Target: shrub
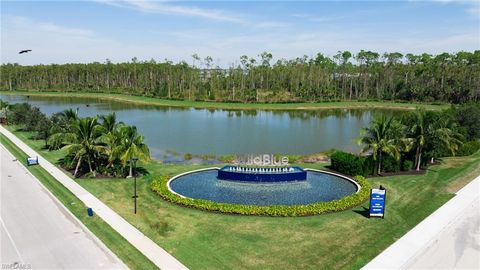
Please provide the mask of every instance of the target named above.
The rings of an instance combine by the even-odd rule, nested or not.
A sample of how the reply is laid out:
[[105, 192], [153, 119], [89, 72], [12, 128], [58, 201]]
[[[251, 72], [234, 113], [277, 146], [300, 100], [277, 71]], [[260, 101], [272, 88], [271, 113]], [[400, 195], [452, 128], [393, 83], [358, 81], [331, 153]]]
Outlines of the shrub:
[[361, 191], [345, 197], [341, 199], [328, 202], [321, 202], [305, 205], [275, 205], [265, 206], [247, 205], [220, 203], [201, 199], [183, 198], [171, 192], [168, 188], [169, 175], [155, 177], [151, 183], [151, 189], [167, 201], [188, 207], [197, 208], [203, 210], [213, 211], [232, 214], [253, 215], [276, 216], [302, 216], [315, 215], [341, 211], [357, 206], [364, 202], [369, 198], [371, 185], [364, 177], [360, 176], [353, 177], [361, 187]]
[[331, 167], [332, 169], [347, 175], [364, 175], [364, 167], [363, 169], [365, 159], [364, 157], [360, 157], [356, 155], [346, 152], [338, 151], [331, 155]]
[[376, 162], [371, 154], [370, 156], [366, 157], [363, 163], [363, 176], [372, 175], [376, 174]]
[[463, 144], [460, 148], [457, 154], [459, 156], [466, 156], [471, 155], [475, 153], [479, 150], [480, 150], [480, 140], [475, 140], [477, 141], [470, 141]]
[[184, 155], [184, 159], [187, 160], [191, 160], [193, 156], [191, 155], [193, 154], [187, 153]]
[[20, 104], [15, 104], [10, 106], [10, 112], [7, 117], [8, 117], [8, 122], [14, 124], [20, 125], [25, 123], [32, 108], [30, 104], [26, 103], [18, 103]]
[[297, 155], [290, 155], [286, 156], [288, 157], [288, 162], [291, 163], [297, 163], [301, 158], [301, 156]]
[[409, 160], [404, 160], [402, 164], [401, 169], [403, 171], [408, 171], [412, 169], [413, 167], [413, 161]]
[[231, 163], [235, 161], [236, 157], [233, 155], [223, 155], [219, 157], [218, 160], [223, 163]]
[[394, 157], [386, 155], [383, 155], [382, 159], [382, 168], [384, 172], [396, 172], [400, 171], [400, 161], [395, 159]]
[[453, 108], [454, 115], [459, 126], [465, 131], [467, 140], [474, 140], [480, 138], [480, 104], [470, 104], [468, 105], [464, 105], [459, 107]]

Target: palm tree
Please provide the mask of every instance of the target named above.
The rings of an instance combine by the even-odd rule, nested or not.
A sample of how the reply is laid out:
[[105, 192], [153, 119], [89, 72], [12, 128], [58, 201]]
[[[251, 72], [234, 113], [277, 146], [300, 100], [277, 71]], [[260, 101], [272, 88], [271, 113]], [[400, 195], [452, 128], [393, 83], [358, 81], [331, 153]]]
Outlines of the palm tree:
[[102, 121], [101, 124], [105, 129], [107, 133], [112, 133], [117, 126], [119, 124], [123, 124], [123, 122], [117, 122], [116, 116], [115, 112], [114, 112], [107, 115], [103, 115], [99, 116], [100, 120]]
[[416, 149], [415, 154], [415, 160], [414, 165], [417, 171], [420, 170], [422, 151], [427, 140], [428, 125], [426, 119], [426, 112], [421, 109], [417, 109], [414, 114], [415, 118], [414, 122], [410, 129], [411, 138], [413, 139], [413, 143]]
[[61, 148], [66, 138], [66, 134], [72, 133], [71, 129], [73, 125], [77, 122], [79, 118], [76, 110], [71, 109], [67, 109], [63, 111], [52, 115], [51, 119], [54, 124], [49, 131], [50, 134], [52, 134], [48, 139], [47, 143], [48, 143], [49, 150], [57, 150]]
[[454, 156], [461, 146], [465, 138], [458, 131], [455, 122], [450, 118], [443, 115], [437, 115], [429, 126], [428, 143], [427, 147], [431, 156], [431, 163], [433, 163], [435, 157], [438, 153], [438, 149], [445, 149], [449, 151], [452, 156]]
[[95, 178], [96, 172], [93, 167], [92, 163], [104, 149], [104, 145], [101, 143], [100, 138], [104, 130], [102, 126], [97, 123], [97, 118], [88, 117], [82, 118], [74, 122], [71, 128], [71, 133], [65, 134], [65, 141], [66, 145], [65, 147], [70, 155], [74, 155], [74, 159], [78, 161], [74, 173], [75, 178], [83, 161], [86, 160], [90, 171]]
[[364, 144], [362, 151], [364, 153], [368, 151], [372, 151], [373, 158], [377, 161], [377, 174], [381, 174], [382, 162], [382, 152], [392, 156], [398, 160], [400, 157], [399, 144], [400, 138], [398, 137], [400, 126], [396, 120], [391, 117], [388, 118], [383, 115], [374, 119], [369, 127], [362, 130], [362, 136], [360, 139], [360, 143]]
[[70, 108], [65, 110], [60, 113], [64, 118], [70, 121], [74, 121], [78, 119], [78, 108], [75, 110], [74, 110]]
[[[104, 124], [107, 122], [103, 122], [104, 131], [107, 131], [101, 136], [100, 140], [105, 144], [105, 153], [108, 157], [108, 162], [107, 167], [113, 167], [115, 162], [119, 160], [122, 152], [122, 147], [123, 141], [122, 141], [124, 134], [122, 133], [122, 129], [124, 126], [124, 124], [120, 122], [113, 125], [108, 124], [108, 125]], [[112, 123], [110, 120], [108, 123]]]
[[453, 129], [447, 128], [448, 127], [443, 127], [435, 130], [435, 137], [451, 152], [454, 157], [456, 153], [463, 144], [462, 140], [463, 136], [458, 132]]
[[414, 122], [411, 126], [410, 133], [411, 138], [416, 149], [415, 156], [415, 161], [416, 171], [420, 170], [422, 155], [428, 143], [435, 142], [445, 147], [454, 155], [462, 144], [462, 135], [456, 131], [450, 119], [432, 113], [428, 113], [422, 109], [417, 109], [414, 114]]
[[129, 177], [133, 176], [132, 162], [133, 158], [138, 158], [139, 160], [146, 161], [150, 160], [150, 152], [148, 146], [144, 142], [144, 137], [138, 133], [135, 126], [123, 126], [120, 128], [121, 138], [122, 143], [120, 147], [121, 151], [120, 159], [124, 167], [129, 162]]

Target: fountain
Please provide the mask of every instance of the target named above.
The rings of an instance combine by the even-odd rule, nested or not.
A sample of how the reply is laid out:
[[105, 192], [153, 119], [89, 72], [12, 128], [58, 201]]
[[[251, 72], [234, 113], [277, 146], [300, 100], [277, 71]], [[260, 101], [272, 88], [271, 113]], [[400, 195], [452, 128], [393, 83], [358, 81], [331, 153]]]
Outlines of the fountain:
[[293, 167], [254, 167], [232, 166], [228, 165], [218, 170], [217, 178], [221, 180], [239, 181], [248, 182], [278, 182], [301, 181], [305, 181], [307, 177], [307, 172], [303, 169], [297, 166]]

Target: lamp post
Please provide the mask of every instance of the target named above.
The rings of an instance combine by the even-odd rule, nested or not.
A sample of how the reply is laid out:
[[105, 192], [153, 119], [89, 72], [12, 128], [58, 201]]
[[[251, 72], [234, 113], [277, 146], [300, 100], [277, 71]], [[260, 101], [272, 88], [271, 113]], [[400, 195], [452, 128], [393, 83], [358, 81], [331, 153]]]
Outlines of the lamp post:
[[138, 196], [137, 196], [136, 179], [136, 164], [138, 160], [139, 159], [135, 157], [131, 159], [131, 164], [133, 168], [134, 184], [134, 194], [132, 198], [134, 199], [134, 214], [138, 213], [137, 212], [137, 200]]

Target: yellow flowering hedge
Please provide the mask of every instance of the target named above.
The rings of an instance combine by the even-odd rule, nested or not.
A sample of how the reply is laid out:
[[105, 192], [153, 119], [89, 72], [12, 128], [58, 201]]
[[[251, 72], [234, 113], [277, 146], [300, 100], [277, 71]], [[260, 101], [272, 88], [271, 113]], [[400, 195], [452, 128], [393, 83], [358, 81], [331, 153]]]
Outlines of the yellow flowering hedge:
[[316, 215], [341, 211], [352, 208], [361, 204], [369, 198], [371, 185], [363, 176], [355, 176], [354, 179], [361, 187], [360, 192], [347, 196], [341, 199], [327, 202], [320, 202], [304, 205], [275, 205], [263, 206], [220, 203], [212, 201], [201, 199], [183, 198], [171, 192], [167, 187], [170, 176], [156, 176], [151, 183], [151, 189], [167, 201], [182, 205], [188, 207], [197, 208], [203, 210], [213, 211], [232, 214], [271, 216], [303, 216]]

